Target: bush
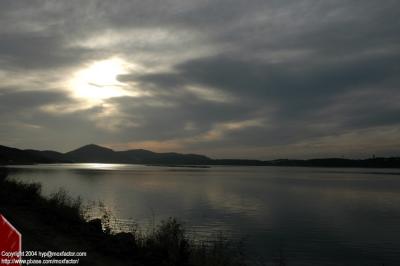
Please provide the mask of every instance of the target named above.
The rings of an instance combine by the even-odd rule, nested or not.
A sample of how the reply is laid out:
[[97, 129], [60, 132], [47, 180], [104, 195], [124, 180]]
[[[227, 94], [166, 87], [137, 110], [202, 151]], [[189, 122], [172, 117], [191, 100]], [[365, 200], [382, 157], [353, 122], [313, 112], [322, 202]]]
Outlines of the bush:
[[82, 208], [82, 201], [80, 197], [74, 199], [70, 196], [68, 194], [65, 190], [61, 188], [58, 192], [51, 194], [47, 202], [49, 206], [57, 217], [58, 219], [62, 219], [66, 221], [84, 222]]
[[161, 260], [161, 265], [176, 265], [178, 266], [183, 265], [187, 265], [190, 253], [191, 248], [187, 239], [185, 233], [183, 226], [176, 221], [176, 219], [170, 218], [167, 220], [161, 222], [157, 229], [153, 234], [148, 236], [144, 243], [146, 247], [152, 250], [154, 254]]

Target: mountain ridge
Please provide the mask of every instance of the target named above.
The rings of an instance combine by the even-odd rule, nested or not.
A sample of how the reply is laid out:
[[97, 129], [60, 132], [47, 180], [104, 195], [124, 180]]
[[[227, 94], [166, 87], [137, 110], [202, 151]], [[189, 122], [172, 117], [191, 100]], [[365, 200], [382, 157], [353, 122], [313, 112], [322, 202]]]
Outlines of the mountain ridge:
[[55, 151], [26, 149], [24, 150], [0, 145], [0, 165], [27, 164], [50, 163], [113, 163], [167, 165], [225, 165], [248, 166], [295, 166], [318, 167], [350, 167], [373, 168], [400, 168], [400, 157], [377, 158], [361, 159], [361, 160], [337, 158], [326, 158], [302, 160], [297, 160], [283, 159], [264, 161], [260, 160], [236, 159], [213, 159], [204, 155], [194, 154], [184, 154], [172, 152], [159, 153], [143, 149], [134, 149], [122, 151], [115, 151], [109, 148], [100, 146], [95, 144], [88, 144], [65, 153]]
[[182, 154], [173, 152], [159, 153], [143, 149], [135, 149], [120, 151], [115, 151], [109, 148], [93, 144], [88, 144], [65, 153], [61, 153], [56, 151], [27, 149], [19, 149], [0, 145], [0, 164], [24, 164], [47, 163], [124, 163], [159, 164], [205, 164], [212, 161], [212, 159], [204, 155], [192, 154]]

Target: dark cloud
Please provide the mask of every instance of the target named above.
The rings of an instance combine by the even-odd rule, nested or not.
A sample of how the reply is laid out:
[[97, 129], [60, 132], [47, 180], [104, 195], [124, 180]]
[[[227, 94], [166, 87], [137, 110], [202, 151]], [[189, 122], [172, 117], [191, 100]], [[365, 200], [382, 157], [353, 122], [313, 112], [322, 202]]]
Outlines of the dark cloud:
[[56, 36], [45, 36], [25, 34], [15, 35], [3, 35], [0, 44], [0, 58], [5, 66], [4, 68], [22, 68], [27, 70], [38, 69], [52, 69], [57, 67], [70, 66], [79, 62], [84, 58], [85, 54], [90, 52], [85, 49], [69, 48], [65, 48], [62, 42], [63, 38]]
[[[332, 104], [333, 99], [341, 94], [354, 90], [364, 90], [373, 87], [378, 87], [383, 90], [398, 83], [398, 55], [388, 55], [386, 56], [374, 56], [353, 60], [315, 64], [307, 64], [307, 62], [281, 63], [260, 63], [223, 57], [215, 57], [192, 60], [176, 66], [177, 71], [170, 74], [166, 73], [144, 75], [140, 77], [135, 76], [134, 79], [153, 84], [155, 88], [162, 90], [173, 87], [188, 85], [199, 85], [226, 90], [240, 96], [244, 103], [248, 99], [253, 104], [278, 104], [280, 108], [280, 114], [288, 118], [309, 112], [314, 112], [328, 104]], [[129, 76], [122, 76], [121, 80], [129, 80]]]
[[120, 132], [120, 138], [126, 140], [134, 140], [138, 141], [149, 140], [163, 140], [185, 138], [189, 138], [206, 132], [212, 129], [213, 125], [227, 121], [245, 120], [252, 117], [253, 108], [240, 104], [225, 104], [203, 101], [188, 94], [177, 97], [164, 97], [158, 100], [165, 105], [159, 105], [156, 103], [152, 103], [152, 99], [138, 99], [129, 97], [119, 98], [111, 100], [110, 102], [119, 106], [121, 114], [122, 121], [135, 121], [137, 124]]
[[0, 109], [2, 112], [11, 112], [23, 110], [27, 110], [30, 111], [46, 104], [50, 104], [60, 103], [66, 101], [68, 97], [66, 94], [56, 90], [52, 91], [21, 91], [10, 89], [6, 89], [4, 88], [0, 90]]

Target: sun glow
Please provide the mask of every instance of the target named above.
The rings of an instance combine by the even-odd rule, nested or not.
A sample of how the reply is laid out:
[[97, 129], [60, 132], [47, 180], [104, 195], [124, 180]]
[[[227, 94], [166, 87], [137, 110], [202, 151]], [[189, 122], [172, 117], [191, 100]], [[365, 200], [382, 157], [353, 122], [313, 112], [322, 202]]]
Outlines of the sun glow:
[[75, 97], [84, 99], [93, 103], [98, 102], [102, 102], [102, 100], [115, 97], [130, 95], [130, 94], [126, 87], [128, 85], [117, 80], [118, 75], [127, 73], [128, 67], [124, 61], [118, 58], [113, 58], [95, 62], [83, 69], [76, 72], [71, 81], [70, 86]]

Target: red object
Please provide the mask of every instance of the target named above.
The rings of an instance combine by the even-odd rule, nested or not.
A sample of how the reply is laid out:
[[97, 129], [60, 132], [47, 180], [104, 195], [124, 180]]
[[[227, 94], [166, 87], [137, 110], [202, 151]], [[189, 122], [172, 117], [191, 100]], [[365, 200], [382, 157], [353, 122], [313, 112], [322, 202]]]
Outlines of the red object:
[[0, 265], [22, 265], [15, 260], [21, 260], [22, 239], [21, 235], [11, 224], [4, 216], [0, 214]]

